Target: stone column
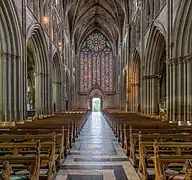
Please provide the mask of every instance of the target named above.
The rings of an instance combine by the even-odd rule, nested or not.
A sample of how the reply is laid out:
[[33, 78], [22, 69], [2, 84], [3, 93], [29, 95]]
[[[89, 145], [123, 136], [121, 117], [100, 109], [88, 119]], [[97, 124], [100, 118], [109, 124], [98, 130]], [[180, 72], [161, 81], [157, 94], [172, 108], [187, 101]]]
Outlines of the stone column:
[[137, 100], [136, 95], [137, 88], [136, 90], [136, 77], [135, 73], [136, 73], [134, 70], [134, 78], [133, 91], [133, 99], [134, 97], [133, 102], [133, 112], [136, 113], [136, 108], [137, 110], [136, 104]]
[[27, 24], [26, 17], [26, 12], [27, 10], [26, 5], [26, 1], [24, 0], [22, 0], [22, 7], [21, 11], [22, 13], [21, 28], [21, 32], [22, 50], [21, 59], [19, 62], [19, 84], [16, 85], [19, 86], [19, 107], [16, 108], [19, 108], [19, 120], [22, 121], [26, 120], [27, 114], [27, 48], [27, 44], [26, 40], [27, 34], [26, 22]]
[[176, 63], [177, 65], [177, 60], [173, 59], [175, 60], [172, 60], [172, 69], [171, 67], [172, 73], [171, 72], [172, 76], [172, 77], [171, 79], [173, 84], [171, 85], [173, 85], [172, 90], [172, 119], [175, 124], [177, 121], [177, 116], [176, 118], [177, 114], [177, 103], [178, 103], [177, 99], [176, 95], [177, 97], [177, 80], [176, 78], [177, 74]]
[[152, 114], [153, 102], [153, 86], [152, 82], [153, 84], [152, 80], [152, 76], [149, 76], [149, 80], [148, 78], [149, 84], [149, 99], [150, 97], [149, 102], [150, 102], [149, 105], [149, 114]]
[[[18, 64], [19, 62], [19, 71], [17, 72], [19, 77], [18, 76], [19, 80], [19, 83], [15, 86], [19, 86], [19, 105], [16, 107], [14, 108], [19, 108], [19, 120], [22, 121], [26, 120], [27, 112], [27, 64], [26, 59], [27, 61], [26, 54], [25, 50], [24, 50], [23, 55], [19, 61]], [[26, 48], [22, 48], [24, 49]]]
[[46, 96], [48, 91], [47, 86], [47, 81], [46, 83], [47, 77], [46, 79], [46, 75], [43, 71], [41, 78], [41, 82], [42, 88], [41, 86], [41, 91], [42, 101], [43, 99], [41, 106], [41, 114], [44, 115], [45, 115], [46, 111], [47, 100], [47, 96]]
[[150, 85], [150, 80], [148, 76], [146, 80], [147, 82], [147, 87], [146, 91], [147, 95], [147, 114], [150, 114], [150, 102], [151, 104], [150, 100], [151, 91], [150, 93], [151, 90]]
[[60, 101], [62, 96], [61, 93], [61, 87], [62, 83], [60, 82], [53, 82], [56, 87], [55, 86], [56, 92], [56, 102], [55, 100], [56, 108], [56, 112], [61, 112], [61, 101]]
[[13, 76], [14, 80], [14, 98], [13, 102], [14, 106], [14, 121], [18, 121], [20, 120], [19, 117], [19, 67], [20, 57], [16, 56], [15, 55], [14, 62], [14, 78]]
[[123, 110], [122, 103], [123, 105], [122, 96], [122, 89], [123, 75], [123, 62], [122, 55], [122, 51], [123, 47], [121, 42], [119, 45], [119, 50], [121, 51], [118, 52], [119, 54], [118, 58], [119, 56], [120, 66], [120, 80], [119, 84], [120, 90], [120, 98], [119, 96], [120, 100], [119, 98], [120, 102], [120, 109]]
[[183, 116], [185, 124], [187, 124], [187, 111], [188, 107], [187, 100], [187, 85], [188, 87], [187, 80], [187, 76], [188, 72], [187, 69], [188, 71], [187, 67], [188, 63], [187, 65], [187, 59], [185, 56], [183, 59], [183, 83], [184, 87], [183, 91], [184, 89], [183, 96]]
[[161, 78], [157, 75], [153, 75], [152, 77], [151, 75], [151, 95], [152, 93], [151, 100], [151, 114], [156, 114], [158, 110], [159, 96], [160, 87], [159, 86], [159, 78]]
[[3, 121], [4, 119], [4, 111], [3, 113], [4, 105], [3, 107], [4, 103], [4, 97], [3, 99], [4, 95], [4, 91], [3, 93], [4, 87], [3, 89], [4, 85], [3, 83], [4, 77], [3, 78], [4, 74], [4, 60], [5, 62], [4, 58], [6, 58], [6, 57], [5, 53], [1, 52], [0, 55], [0, 121]]
[[186, 58], [187, 72], [187, 84], [186, 82], [187, 86], [187, 109], [186, 107], [187, 115], [187, 124], [191, 125], [192, 121], [191, 117], [192, 119], [192, 89], [191, 85], [192, 69], [192, 56], [190, 56]]
[[35, 73], [35, 107], [36, 115], [42, 115], [42, 111], [43, 105], [42, 107], [43, 103], [43, 93], [42, 95], [43, 87], [42, 89], [43, 85], [42, 78], [43, 74], [41, 73]]
[[173, 70], [171, 69], [173, 69], [172, 62], [170, 61], [166, 62], [168, 63], [167, 65], [166, 80], [166, 93], [167, 91], [166, 95], [167, 105], [166, 104], [167, 108], [167, 116], [169, 121], [172, 122], [173, 122], [173, 116], [172, 118], [173, 108], [173, 98], [172, 94], [173, 82], [173, 78], [172, 74]]
[[132, 113], [133, 111], [133, 85], [132, 82], [130, 88], [131, 86], [131, 97], [130, 104], [131, 108], [130, 109]]
[[43, 115], [51, 115], [53, 110], [52, 99], [53, 94], [52, 93], [52, 80], [51, 75], [52, 77], [51, 70], [52, 72], [51, 63], [53, 60], [53, 47], [52, 49], [53, 45], [54, 37], [52, 36], [55, 36], [53, 30], [53, 24], [54, 26], [53, 19], [53, 11], [54, 1], [49, 1], [48, 4], [49, 4], [48, 11], [49, 22], [48, 31], [49, 37], [48, 50], [46, 55], [45, 53], [45, 60], [47, 64], [47, 68], [44, 73], [45, 73], [42, 84], [45, 86], [41, 89], [45, 90], [42, 93], [44, 97], [43, 111]]
[[52, 92], [52, 85], [51, 78], [51, 74], [49, 74], [51, 73], [47, 74], [47, 82], [48, 80], [47, 84], [48, 88], [47, 97], [48, 100], [47, 101], [46, 109], [47, 107], [47, 114], [50, 115], [52, 114], [53, 105], [52, 104], [52, 97], [53, 99]]
[[3, 67], [4, 71], [3, 84], [3, 92], [4, 108], [4, 116], [5, 122], [8, 122], [9, 120], [9, 105], [8, 107], [9, 103], [8, 101], [9, 99], [9, 95], [8, 88], [9, 90], [8, 83], [8, 72], [9, 62], [11, 58], [11, 56], [7, 53], [3, 53], [3, 61], [4, 59]]
[[14, 116], [14, 93], [13, 93], [15, 88], [14, 85], [14, 77], [13, 75], [14, 71], [13, 67], [14, 69], [14, 57], [13, 55], [9, 55], [8, 58], [8, 95], [9, 93], [8, 97], [9, 95], [8, 102], [9, 105], [8, 109], [9, 117], [9, 121], [13, 121], [14, 119], [13, 120]]
[[178, 92], [176, 98], [177, 96], [177, 102], [178, 100], [177, 107], [177, 113], [178, 111], [177, 117], [178, 123], [179, 125], [183, 125], [185, 124], [183, 114], [183, 104], [184, 106], [183, 97], [183, 74], [184, 76], [183, 72], [183, 68], [182, 59], [184, 57], [180, 57], [179, 59], [178, 57], [177, 73], [178, 72], [177, 80], [178, 84], [177, 83]]
[[142, 83], [142, 95], [143, 101], [142, 99], [141, 109], [142, 113], [147, 114], [147, 80], [144, 76], [143, 78]]
[[135, 83], [135, 112], [138, 113], [139, 97], [139, 84], [137, 83]]
[[66, 76], [65, 67], [63, 67], [62, 72], [63, 70], [62, 83], [62, 93], [63, 91], [62, 96], [62, 112], [65, 112], [66, 110]]

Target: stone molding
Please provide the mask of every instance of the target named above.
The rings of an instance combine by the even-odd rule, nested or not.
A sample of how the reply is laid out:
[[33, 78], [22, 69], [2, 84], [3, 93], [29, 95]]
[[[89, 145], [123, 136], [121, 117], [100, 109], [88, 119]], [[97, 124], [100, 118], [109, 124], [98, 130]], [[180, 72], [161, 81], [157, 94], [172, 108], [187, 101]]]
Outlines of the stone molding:
[[155, 75], [147, 75], [143, 76], [143, 80], [152, 79], [160, 79], [161, 76], [157, 74], [153, 74]]
[[0, 53], [3, 57], [4, 60], [19, 59], [20, 56], [14, 55], [9, 53], [1, 52]]
[[168, 61], [168, 66], [172, 66], [175, 65], [188, 63], [192, 62], [192, 54], [184, 56], [182, 56], [173, 58], [168, 60], [167, 63]]
[[42, 76], [43, 75], [48, 76], [50, 74], [43, 72], [35, 72], [35, 76]]
[[131, 83], [130, 86], [135, 87], [141, 85], [138, 83]]

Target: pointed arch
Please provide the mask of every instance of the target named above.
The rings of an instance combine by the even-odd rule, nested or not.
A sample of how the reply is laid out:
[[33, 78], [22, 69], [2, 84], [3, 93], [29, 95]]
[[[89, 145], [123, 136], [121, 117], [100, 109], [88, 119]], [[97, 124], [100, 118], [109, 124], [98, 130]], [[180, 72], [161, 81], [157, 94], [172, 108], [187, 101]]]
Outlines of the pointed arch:
[[52, 72], [51, 76], [52, 82], [52, 103], [54, 108], [54, 112], [61, 112], [61, 102], [62, 92], [61, 94], [62, 90], [62, 76], [60, 60], [59, 52], [56, 51], [53, 55], [52, 62], [52, 69], [51, 74]]
[[143, 103], [144, 101], [143, 107], [145, 107], [144, 111], [148, 114], [158, 114], [159, 112], [159, 107], [161, 102], [163, 104], [166, 100], [166, 56], [167, 45], [166, 42], [166, 35], [163, 26], [157, 26], [155, 25], [151, 28], [147, 44], [145, 58], [145, 63], [143, 77], [143, 82], [145, 87], [147, 87], [143, 91]]
[[89, 92], [87, 100], [88, 109], [92, 109], [92, 102], [93, 98], [99, 98], [101, 103], [101, 109], [103, 109], [103, 105], [105, 98], [104, 92], [103, 92], [101, 88], [97, 87], [94, 88]]
[[165, 42], [166, 32], [164, 26], [160, 23], [156, 21], [155, 21], [151, 29], [150, 28], [149, 36], [147, 41], [145, 58], [144, 75], [151, 75], [156, 74], [159, 68], [159, 62], [158, 58], [160, 58], [161, 51], [163, 51], [163, 48], [166, 47], [166, 40]]
[[30, 26], [27, 31], [27, 44], [29, 44], [33, 45], [33, 48], [36, 53], [39, 54], [39, 55], [41, 59], [40, 61], [36, 62], [38, 66], [37, 65], [37, 70], [42, 73], [50, 73], [49, 67], [48, 54], [48, 45], [45, 36], [44, 31], [41, 25], [42, 24], [36, 23]]
[[49, 61], [48, 52], [48, 47], [43, 29], [39, 23], [35, 23], [30, 26], [29, 27], [27, 31], [27, 41], [26, 39], [28, 51], [27, 52], [27, 58], [29, 53], [33, 54], [32, 55], [33, 60], [34, 64], [32, 65], [34, 74], [33, 76], [35, 83], [34, 89], [35, 93], [35, 109], [36, 115], [38, 115], [47, 114], [51, 112], [51, 99], [52, 99], [50, 86], [51, 80], [50, 74], [51, 68], [51, 62]]
[[131, 57], [131, 60], [128, 65], [127, 76], [128, 80], [127, 81], [127, 94], [128, 106], [128, 110], [135, 113], [138, 111], [138, 107], [140, 104], [140, 55], [137, 49], [135, 49]]
[[186, 56], [184, 55], [192, 54], [192, 18], [191, 20], [192, 12], [192, 2], [190, 1], [181, 1], [180, 4], [180, 8], [178, 8], [178, 10], [176, 18], [174, 25], [174, 30], [175, 30], [173, 34], [173, 53], [175, 57]]
[[[20, 119], [20, 116], [23, 117], [23, 113], [20, 113], [20, 109], [18, 107], [22, 108], [23, 102], [21, 102], [19, 98], [23, 98], [24, 95], [22, 85], [24, 77], [23, 79], [19, 77], [19, 64], [23, 62], [21, 61], [22, 51], [22, 40], [21, 33], [18, 20], [18, 17], [15, 9], [14, 2], [10, 0], [0, 1], [0, 67], [1, 71], [0, 76], [0, 119], [7, 121], [16, 121]], [[14, 66], [14, 71], [12, 70]]]
[[79, 60], [80, 74], [80, 90], [79, 88], [80, 93], [84, 93], [86, 94], [91, 88], [95, 86], [95, 85], [99, 87], [104, 91], [108, 93], [112, 93], [114, 92], [113, 87], [114, 89], [113, 82], [113, 74], [114, 54], [110, 43], [107, 39], [101, 32], [96, 30], [91, 33], [85, 40], [82, 45], [80, 52]]

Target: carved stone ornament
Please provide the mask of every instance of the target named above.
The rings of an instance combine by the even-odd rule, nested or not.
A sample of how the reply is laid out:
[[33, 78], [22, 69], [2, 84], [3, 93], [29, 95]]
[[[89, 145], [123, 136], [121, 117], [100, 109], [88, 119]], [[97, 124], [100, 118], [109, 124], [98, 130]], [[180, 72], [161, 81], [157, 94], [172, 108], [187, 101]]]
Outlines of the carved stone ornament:
[[2, 172], [2, 176], [4, 180], [10, 180], [10, 175], [12, 171], [12, 169], [8, 161], [4, 161], [3, 164]]

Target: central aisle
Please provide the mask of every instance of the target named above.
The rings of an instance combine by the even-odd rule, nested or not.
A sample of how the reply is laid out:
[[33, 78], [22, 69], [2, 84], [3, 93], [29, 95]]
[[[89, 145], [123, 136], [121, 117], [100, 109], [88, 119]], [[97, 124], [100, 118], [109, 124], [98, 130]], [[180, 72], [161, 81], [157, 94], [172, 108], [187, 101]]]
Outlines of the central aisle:
[[64, 163], [61, 167], [55, 180], [139, 180], [138, 176], [133, 168], [130, 163], [127, 157], [121, 148], [117, 140], [113, 134], [110, 128], [105, 119], [100, 112], [93, 112], [89, 119], [87, 121], [84, 127], [76, 141], [72, 149], [66, 159]]

